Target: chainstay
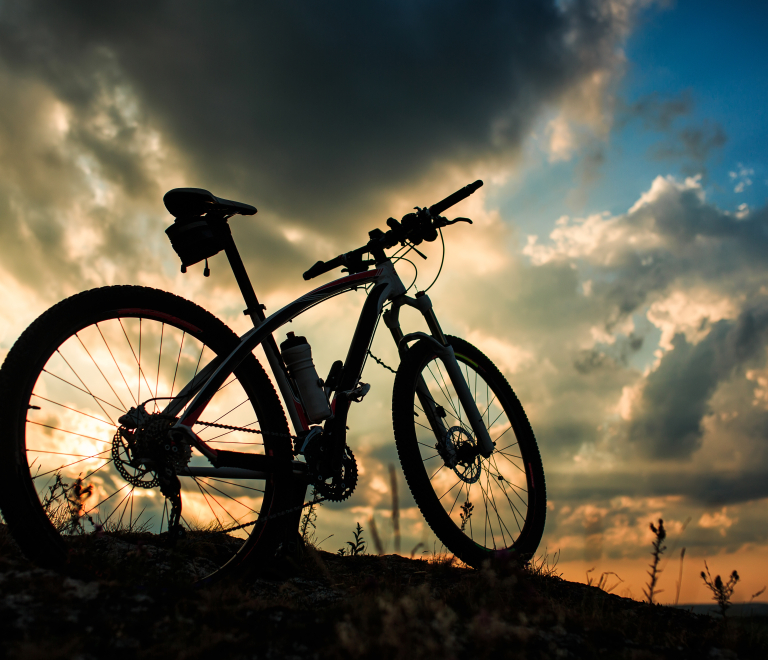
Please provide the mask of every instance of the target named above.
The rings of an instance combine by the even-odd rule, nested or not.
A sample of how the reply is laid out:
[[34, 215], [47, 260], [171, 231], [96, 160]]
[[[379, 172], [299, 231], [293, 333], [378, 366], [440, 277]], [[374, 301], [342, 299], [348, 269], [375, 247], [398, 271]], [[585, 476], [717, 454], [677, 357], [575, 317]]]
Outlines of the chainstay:
[[[216, 423], [199, 421], [195, 424], [211, 427], [262, 435], [268, 435], [286, 438], [293, 440], [299, 440], [296, 436], [279, 432], [264, 431]], [[326, 501], [325, 497], [304, 504], [295, 506], [285, 510], [267, 515], [263, 520], [266, 521], [284, 516], [304, 509], [316, 504]], [[222, 534], [226, 534], [248, 528], [254, 526], [260, 520], [256, 520], [236, 526], [222, 530], [216, 533]]]

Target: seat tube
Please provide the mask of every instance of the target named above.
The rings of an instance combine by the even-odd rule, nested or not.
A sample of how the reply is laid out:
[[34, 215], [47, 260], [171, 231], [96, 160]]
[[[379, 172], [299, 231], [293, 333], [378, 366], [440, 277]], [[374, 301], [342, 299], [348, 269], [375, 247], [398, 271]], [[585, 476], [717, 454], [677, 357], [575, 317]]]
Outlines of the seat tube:
[[[258, 300], [232, 236], [229, 235], [225, 245], [225, 252], [246, 304], [245, 314], [251, 318], [254, 327], [258, 327], [265, 321], [264, 307]], [[289, 382], [287, 372], [274, 337], [269, 335], [262, 344], [266, 357], [284, 400], [285, 404], [295, 432], [300, 432], [304, 427], [293, 403], [293, 391]]]

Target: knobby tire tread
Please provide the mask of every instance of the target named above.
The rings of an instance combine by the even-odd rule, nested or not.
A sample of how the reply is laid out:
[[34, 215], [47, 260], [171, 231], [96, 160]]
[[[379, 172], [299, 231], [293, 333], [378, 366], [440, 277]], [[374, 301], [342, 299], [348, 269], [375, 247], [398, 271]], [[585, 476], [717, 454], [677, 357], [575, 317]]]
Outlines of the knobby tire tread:
[[524, 462], [530, 465], [529, 488], [535, 498], [528, 506], [526, 521], [521, 534], [513, 544], [500, 553], [481, 547], [461, 531], [439, 502], [424, 466], [414, 427], [414, 402], [416, 379], [434, 351], [429, 340], [422, 339], [413, 345], [403, 357], [394, 381], [392, 412], [396, 445], [404, 475], [414, 499], [431, 529], [447, 549], [467, 564], [478, 568], [487, 560], [499, 555], [511, 557], [521, 562], [527, 561], [534, 555], [543, 535], [546, 512], [546, 488], [543, 467], [536, 440], [525, 412], [507, 380], [489, 358], [474, 346], [459, 338], [448, 336], [448, 340], [456, 353], [465, 356], [483, 368], [485, 380], [502, 401], [524, 454]]

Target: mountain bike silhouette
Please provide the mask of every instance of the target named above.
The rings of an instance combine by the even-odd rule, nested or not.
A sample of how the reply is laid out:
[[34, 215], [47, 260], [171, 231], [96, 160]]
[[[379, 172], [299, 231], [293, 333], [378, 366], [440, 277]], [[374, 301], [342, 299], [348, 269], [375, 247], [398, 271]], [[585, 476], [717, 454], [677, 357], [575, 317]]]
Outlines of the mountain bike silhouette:
[[[324, 500], [341, 501], [352, 495], [357, 482], [357, 464], [347, 441], [347, 417], [351, 404], [362, 401], [370, 387], [359, 379], [380, 317], [398, 346], [400, 360], [393, 387], [392, 412], [395, 441], [405, 478], [423, 516], [443, 545], [473, 567], [501, 552], [526, 560], [535, 552], [543, 532], [546, 508], [544, 472], [534, 436], [520, 402], [501, 373], [483, 353], [462, 339], [444, 334], [425, 291], [409, 297], [395, 269], [396, 259], [425, 241], [442, 240], [442, 228], [467, 219], [448, 220], [440, 214], [482, 186], [479, 180], [434, 205], [386, 222], [389, 230], [373, 229], [366, 245], [311, 267], [303, 276], [307, 280], [343, 266], [347, 275], [313, 290], [267, 317], [258, 301], [232, 237], [227, 220], [236, 215], [254, 215], [254, 206], [222, 199], [202, 189], [174, 189], [163, 198], [175, 221], [166, 231], [185, 268], [206, 259], [225, 251], [255, 327], [240, 337], [202, 307], [170, 293], [140, 286], [111, 286], [83, 292], [57, 303], [29, 326], [10, 351], [0, 372], [0, 408], [3, 427], [0, 445], [0, 504], [5, 520], [25, 554], [42, 565], [59, 566], [67, 559], [67, 537], [98, 531], [138, 535], [181, 548], [198, 539], [205, 539], [205, 557], [194, 557], [196, 579], [209, 580], [271, 558], [296, 531], [309, 484]], [[324, 381], [316, 374], [308, 341], [290, 332], [279, 348], [272, 334], [306, 310], [344, 292], [363, 288], [367, 293], [345, 361], [336, 361]], [[404, 305], [422, 313], [430, 332], [402, 333], [398, 314]], [[261, 345], [287, 409], [291, 430], [274, 386], [252, 351]], [[384, 251], [399, 246], [390, 258]]]

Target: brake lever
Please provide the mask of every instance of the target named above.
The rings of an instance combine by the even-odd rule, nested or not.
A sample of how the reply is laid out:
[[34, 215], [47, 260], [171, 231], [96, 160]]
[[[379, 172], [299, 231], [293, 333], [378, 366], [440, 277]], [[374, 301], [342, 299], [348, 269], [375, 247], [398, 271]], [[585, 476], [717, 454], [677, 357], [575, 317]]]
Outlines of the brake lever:
[[459, 217], [452, 220], [444, 220], [444, 226], [455, 224], [459, 222], [465, 222], [473, 225], [473, 221], [471, 219], [463, 217]]

